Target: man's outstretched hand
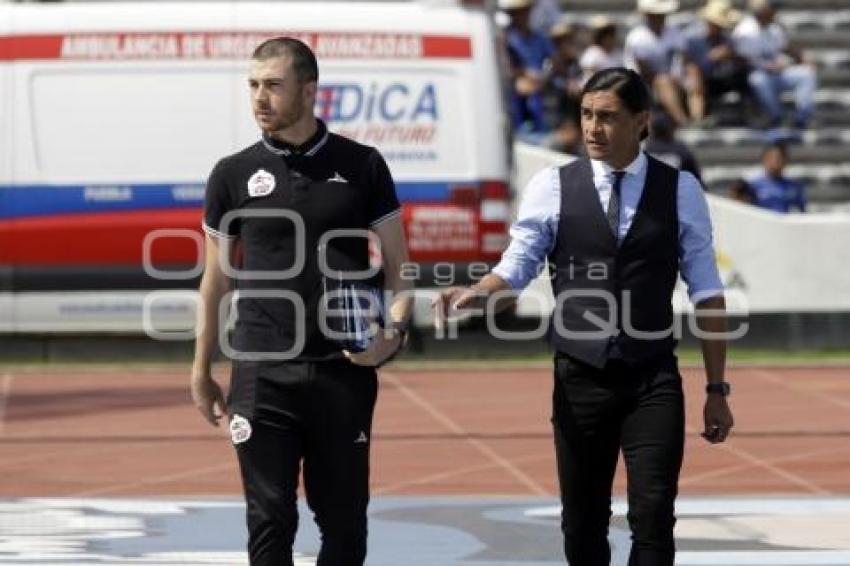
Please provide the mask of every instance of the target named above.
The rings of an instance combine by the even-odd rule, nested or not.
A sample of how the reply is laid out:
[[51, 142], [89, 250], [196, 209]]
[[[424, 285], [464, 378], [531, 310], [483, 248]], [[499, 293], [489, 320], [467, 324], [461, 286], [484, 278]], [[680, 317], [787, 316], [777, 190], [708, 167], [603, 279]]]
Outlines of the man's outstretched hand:
[[481, 307], [486, 299], [486, 294], [480, 290], [470, 287], [450, 287], [440, 292], [436, 298], [432, 301], [432, 308], [434, 311], [434, 319], [435, 325], [439, 328], [443, 326], [450, 316], [460, 314], [456, 311], [471, 308]]

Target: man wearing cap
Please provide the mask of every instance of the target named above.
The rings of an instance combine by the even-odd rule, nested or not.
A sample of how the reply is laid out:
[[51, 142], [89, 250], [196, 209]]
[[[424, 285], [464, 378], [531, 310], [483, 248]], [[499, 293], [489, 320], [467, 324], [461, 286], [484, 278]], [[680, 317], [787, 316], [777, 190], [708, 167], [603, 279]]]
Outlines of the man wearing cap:
[[677, 74], [682, 69], [675, 69], [675, 56], [682, 50], [682, 37], [674, 27], [666, 25], [666, 17], [679, 9], [679, 0], [637, 0], [637, 9], [644, 17], [644, 22], [631, 30], [626, 37], [624, 51], [624, 59], [626, 67], [636, 70], [656, 94], [659, 102], [664, 109], [679, 126], [687, 125], [688, 117], [681, 102], [681, 86], [677, 80]]
[[505, 40], [512, 68], [513, 88], [511, 107], [512, 120], [515, 128], [527, 132], [538, 133], [545, 130], [544, 117], [544, 103], [541, 91], [544, 83], [544, 66], [552, 56], [554, 51], [552, 45], [546, 36], [533, 30], [530, 25], [530, 13], [534, 4], [533, 0], [499, 0], [499, 8], [509, 16], [510, 23], [506, 31]]
[[747, 78], [748, 72], [748, 64], [735, 50], [730, 35], [731, 30], [741, 18], [741, 14], [733, 8], [729, 0], [709, 0], [704, 8], [699, 11], [700, 18], [685, 32], [684, 50], [686, 79], [685, 84], [688, 95], [688, 103], [691, 116], [696, 122], [706, 125], [706, 111], [712, 100], [727, 92], [734, 91], [744, 95], [748, 92]]
[[803, 129], [807, 127], [813, 111], [817, 80], [814, 68], [804, 60], [802, 53], [790, 46], [787, 34], [781, 25], [775, 21], [777, 6], [776, 0], [751, 0], [749, 6], [751, 14], [743, 19], [735, 28], [732, 34], [738, 52], [748, 60], [752, 68], [749, 74], [749, 84], [762, 107], [769, 117], [769, 127], [777, 127], [782, 125], [782, 106], [780, 96], [784, 91], [794, 91], [796, 113], [793, 126]]

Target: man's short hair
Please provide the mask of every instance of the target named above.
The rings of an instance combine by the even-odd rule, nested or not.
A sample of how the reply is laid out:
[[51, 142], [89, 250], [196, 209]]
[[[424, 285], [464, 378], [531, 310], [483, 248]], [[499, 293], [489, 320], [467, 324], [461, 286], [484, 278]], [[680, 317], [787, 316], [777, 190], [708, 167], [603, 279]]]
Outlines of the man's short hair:
[[[646, 84], [637, 72], [623, 67], [614, 67], [602, 70], [592, 75], [585, 85], [581, 95], [582, 102], [585, 95], [595, 92], [608, 91], [615, 93], [626, 108], [633, 114], [651, 110], [652, 99]], [[641, 139], [648, 137], [648, 131], [643, 131]]]
[[781, 153], [784, 158], [788, 159], [789, 150], [788, 143], [784, 140], [780, 140], [782, 139], [772, 141], [766, 144], [762, 149], [761, 157], [763, 158], [769, 152], [773, 150], [777, 150]]
[[668, 141], [673, 141], [675, 138], [675, 134], [676, 126], [672, 119], [664, 112], [654, 112], [651, 120], [650, 127], [652, 137], [659, 140]]
[[592, 40], [594, 45], [599, 45], [603, 42], [605, 38], [609, 36], [616, 37], [618, 33], [618, 29], [615, 23], [612, 22], [608, 25], [601, 27], [593, 29], [592, 36]]
[[258, 61], [263, 61], [273, 58], [289, 55], [292, 60], [292, 67], [300, 83], [318, 82], [318, 64], [315, 56], [311, 49], [304, 43], [297, 39], [289, 37], [277, 37], [265, 41], [256, 47], [251, 58]]

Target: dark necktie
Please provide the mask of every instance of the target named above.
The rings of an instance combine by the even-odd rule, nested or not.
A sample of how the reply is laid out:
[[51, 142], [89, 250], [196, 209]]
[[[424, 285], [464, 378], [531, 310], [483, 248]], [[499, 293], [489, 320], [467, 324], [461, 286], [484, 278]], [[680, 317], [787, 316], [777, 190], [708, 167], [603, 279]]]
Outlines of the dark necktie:
[[621, 188], [622, 182], [625, 175], [625, 171], [613, 171], [614, 181], [607, 211], [607, 218], [609, 226], [615, 238], [618, 239], [619, 229]]

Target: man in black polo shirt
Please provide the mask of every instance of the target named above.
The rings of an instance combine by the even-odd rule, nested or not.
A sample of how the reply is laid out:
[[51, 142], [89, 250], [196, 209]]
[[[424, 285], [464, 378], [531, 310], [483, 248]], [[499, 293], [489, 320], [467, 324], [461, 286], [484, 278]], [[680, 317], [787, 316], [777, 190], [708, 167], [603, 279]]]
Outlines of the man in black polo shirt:
[[457, 309], [503, 304], [538, 275], [540, 266], [547, 260], [554, 274], [552, 285], [556, 301], [550, 336], [555, 353], [553, 423], [561, 496], [565, 554], [571, 566], [608, 566], [610, 558], [608, 540], [612, 485], [620, 450], [624, 457], [628, 481], [628, 520], [633, 534], [629, 566], [672, 566], [674, 562], [674, 507], [684, 447], [684, 408], [682, 384], [675, 355], [674, 316], [671, 298], [680, 272], [698, 312], [708, 385], [704, 412], [705, 436], [712, 443], [724, 442], [733, 424], [726, 398], [730, 386], [723, 381], [725, 360], [725, 301], [713, 250], [710, 217], [701, 185], [692, 174], [677, 170], [641, 152], [640, 144], [647, 134], [651, 97], [639, 74], [621, 67], [598, 72], [587, 81], [580, 99], [582, 133], [589, 158], [579, 158], [561, 168], [549, 167], [536, 174], [526, 187], [510, 243], [499, 264], [471, 289], [449, 288], [435, 303], [439, 322]]
[[[289, 37], [265, 41], [253, 53], [249, 83], [254, 114], [263, 135], [259, 142], [218, 162], [208, 180], [203, 226], [206, 233], [206, 266], [200, 289], [199, 328], [191, 380], [193, 401], [213, 426], [226, 414], [239, 461], [247, 505], [250, 559], [253, 566], [292, 564], [292, 548], [298, 521], [296, 501], [299, 470], [303, 461], [306, 496], [322, 534], [319, 566], [361, 565], [365, 561], [371, 425], [377, 390], [376, 367], [400, 349], [411, 309], [410, 284], [401, 277], [401, 266], [407, 259], [399, 206], [389, 168], [376, 150], [328, 132], [324, 123], [313, 116], [319, 74], [315, 57], [306, 45]], [[388, 292], [384, 329], [355, 351], [356, 341], [329, 332], [336, 317], [323, 290], [338, 290], [359, 272], [365, 277], [370, 270], [367, 230], [377, 235], [383, 262], [383, 278], [373, 275], [356, 290], [382, 285]], [[234, 360], [228, 401], [211, 375], [211, 362], [219, 339]], [[219, 326], [219, 309], [231, 288], [229, 274], [238, 282], [237, 318], [230, 346]]]

